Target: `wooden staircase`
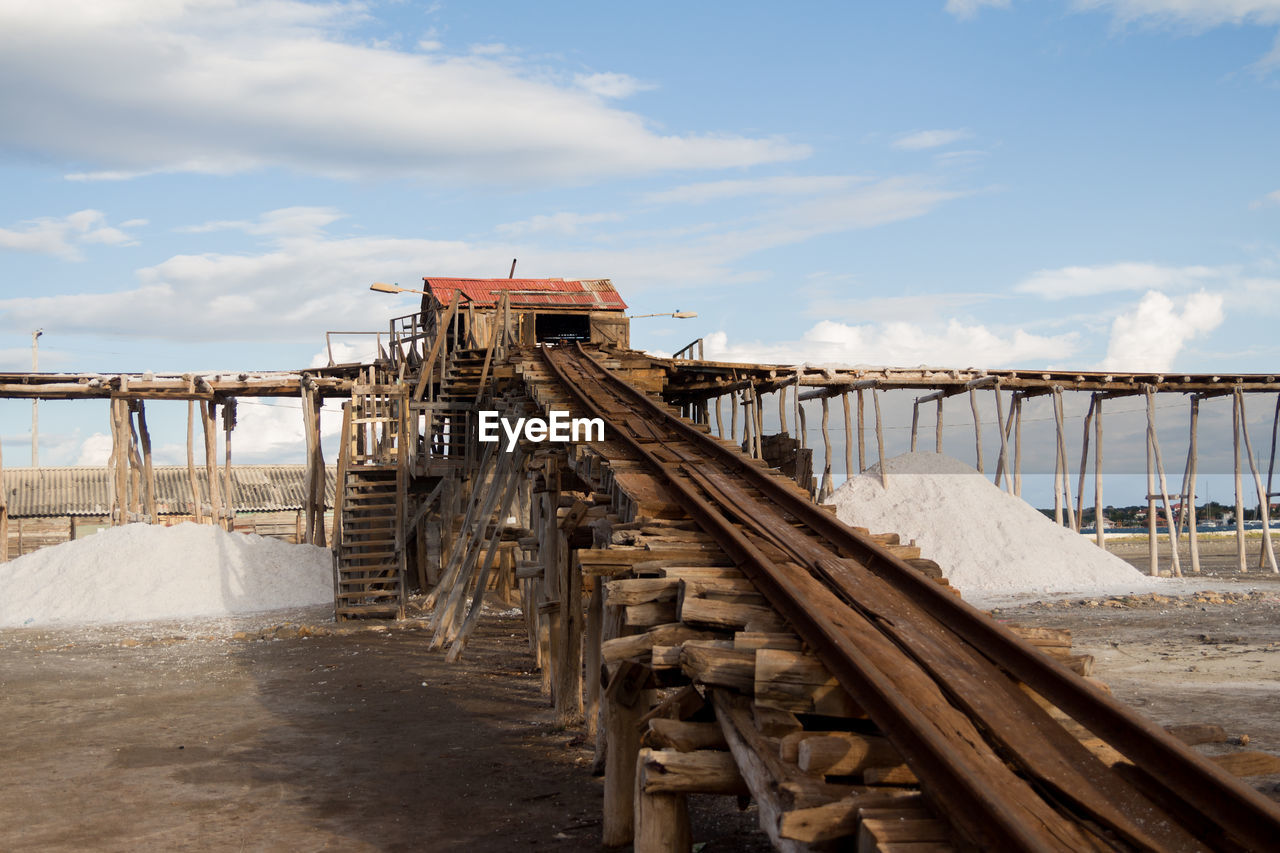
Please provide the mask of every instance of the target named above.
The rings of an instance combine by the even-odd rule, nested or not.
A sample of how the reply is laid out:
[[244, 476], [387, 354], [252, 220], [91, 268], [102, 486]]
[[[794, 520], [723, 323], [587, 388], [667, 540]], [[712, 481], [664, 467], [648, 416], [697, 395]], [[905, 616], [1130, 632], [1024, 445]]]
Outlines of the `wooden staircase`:
[[475, 402], [485, 364], [485, 354], [483, 350], [463, 350], [454, 352], [447, 365], [439, 399], [443, 402], [471, 407]]
[[372, 381], [354, 387], [352, 400], [344, 406], [343, 437], [338, 469], [339, 493], [334, 540], [335, 616], [338, 621], [364, 617], [403, 618], [406, 594], [404, 532], [407, 474], [407, 391], [403, 385], [378, 384]]

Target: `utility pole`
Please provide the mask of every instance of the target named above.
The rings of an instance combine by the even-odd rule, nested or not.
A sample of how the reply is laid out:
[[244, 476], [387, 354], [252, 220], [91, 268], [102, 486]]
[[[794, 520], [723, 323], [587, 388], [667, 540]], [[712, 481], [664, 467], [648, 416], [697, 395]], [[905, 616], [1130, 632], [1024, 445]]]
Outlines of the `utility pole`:
[[[31, 464], [33, 468], [38, 467], [38, 399], [33, 397], [32, 427]], [[43, 333], [43, 329], [38, 329], [32, 332], [32, 373], [38, 372], [38, 339]]]

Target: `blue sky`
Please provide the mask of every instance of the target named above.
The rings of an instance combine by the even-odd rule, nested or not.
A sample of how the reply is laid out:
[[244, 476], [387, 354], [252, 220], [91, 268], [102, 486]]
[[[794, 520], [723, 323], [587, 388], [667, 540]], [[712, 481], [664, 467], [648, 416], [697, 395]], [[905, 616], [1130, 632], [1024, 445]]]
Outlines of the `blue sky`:
[[[425, 275], [502, 276], [515, 256], [522, 276], [611, 277], [636, 312], [697, 310], [697, 320], [637, 320], [633, 343], [665, 352], [705, 335], [711, 356], [745, 360], [1259, 372], [1276, 370], [1280, 273], [1280, 0], [950, 0], [837, 4], [305, 3], [288, 0], [110, 0], [33, 4], [5, 0], [0, 9], [0, 366], [29, 370], [31, 329], [42, 327], [41, 369], [75, 371], [282, 369], [310, 365], [328, 329], [379, 329], [414, 303], [368, 292], [374, 279], [413, 285]], [[47, 403], [42, 409], [42, 464], [72, 464], [98, 454], [107, 411]], [[293, 411], [258, 411], [236, 445], [243, 461], [288, 455]], [[28, 405], [2, 403], [5, 462], [21, 465], [29, 443]], [[169, 448], [184, 440], [180, 419]]]

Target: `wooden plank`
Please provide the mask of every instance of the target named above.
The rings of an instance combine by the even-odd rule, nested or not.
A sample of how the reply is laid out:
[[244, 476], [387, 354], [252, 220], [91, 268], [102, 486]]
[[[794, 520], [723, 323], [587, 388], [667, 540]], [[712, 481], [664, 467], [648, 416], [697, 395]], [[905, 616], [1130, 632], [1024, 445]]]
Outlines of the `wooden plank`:
[[656, 748], [681, 752], [693, 752], [699, 750], [725, 750], [727, 746], [719, 727], [714, 722], [694, 722], [664, 718], [653, 718], [648, 721], [649, 731], [645, 742]]
[[882, 793], [859, 794], [823, 805], [784, 812], [780, 822], [779, 832], [782, 837], [811, 844], [836, 840], [856, 833], [861, 820], [860, 811], [869, 808], [917, 804], [922, 802], [919, 793], [900, 791], [887, 791]]
[[[694, 750], [658, 749], [641, 749], [638, 758], [638, 764], [643, 770], [642, 785], [645, 792], [678, 794], [699, 793], [743, 796], [750, 793], [731, 752], [703, 748]], [[725, 743], [720, 727], [714, 723], [699, 724], [712, 727], [719, 735], [719, 743]], [[672, 721], [655, 721], [651, 722], [672, 723]]]

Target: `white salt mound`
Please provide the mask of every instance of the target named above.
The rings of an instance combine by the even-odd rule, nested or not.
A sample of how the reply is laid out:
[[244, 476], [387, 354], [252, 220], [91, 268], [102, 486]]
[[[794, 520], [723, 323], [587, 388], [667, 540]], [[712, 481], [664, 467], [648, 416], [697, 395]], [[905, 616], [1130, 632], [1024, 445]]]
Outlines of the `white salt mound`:
[[905, 543], [913, 539], [924, 557], [936, 561], [951, 584], [965, 594], [1064, 593], [1103, 595], [1148, 591], [1160, 584], [1084, 537], [1054, 523], [1022, 499], [1006, 493], [969, 465], [947, 456], [933, 453], [908, 453], [888, 460], [888, 486], [882, 486], [878, 466], [842, 485], [831, 497], [841, 521], [876, 533], [897, 532]]
[[0, 627], [129, 622], [162, 619], [228, 615], [331, 603], [333, 594], [331, 551], [312, 545], [296, 545], [259, 536], [229, 533], [215, 526], [185, 523], [172, 527], [138, 524], [105, 529], [95, 535], [42, 549], [0, 566]]

